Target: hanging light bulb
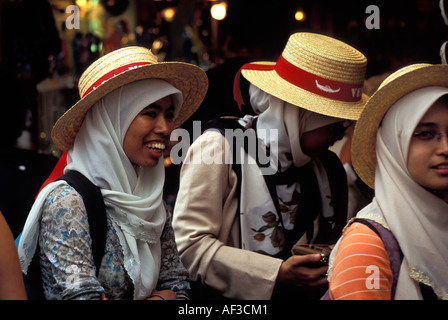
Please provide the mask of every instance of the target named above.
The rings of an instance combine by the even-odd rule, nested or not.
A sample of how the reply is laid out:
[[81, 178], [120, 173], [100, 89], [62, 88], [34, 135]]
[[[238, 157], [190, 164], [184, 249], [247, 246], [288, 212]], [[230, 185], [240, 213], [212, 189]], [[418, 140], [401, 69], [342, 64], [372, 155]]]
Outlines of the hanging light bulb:
[[227, 10], [227, 6], [225, 2], [221, 2], [223, 3], [220, 3], [212, 5], [211, 10], [211, 16], [216, 20], [223, 20], [226, 16]]
[[295, 15], [295, 19], [298, 21], [305, 21], [306, 17], [305, 13], [304, 11], [299, 9], [299, 10], [296, 11]]
[[87, 4], [87, 0], [76, 0], [76, 5], [81, 8], [86, 6]]
[[163, 18], [167, 21], [169, 22], [173, 21], [174, 17], [176, 12], [174, 8], [170, 7], [163, 9], [162, 14]]

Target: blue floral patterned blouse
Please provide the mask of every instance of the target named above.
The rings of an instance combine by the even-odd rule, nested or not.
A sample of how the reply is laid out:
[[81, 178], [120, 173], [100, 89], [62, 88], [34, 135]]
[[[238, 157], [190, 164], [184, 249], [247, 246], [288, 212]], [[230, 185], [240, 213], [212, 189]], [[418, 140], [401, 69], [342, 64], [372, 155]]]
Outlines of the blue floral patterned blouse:
[[[103, 292], [107, 299], [133, 299], [133, 284], [124, 267], [123, 256], [119, 239], [108, 216], [107, 223], [107, 236], [104, 255], [98, 276], [96, 274], [96, 268], [93, 260], [87, 213], [82, 198], [78, 192], [69, 185], [61, 185], [51, 192], [44, 203], [39, 240], [41, 265], [45, 295], [47, 299], [100, 299]], [[188, 274], [180, 259], [176, 246], [170, 216], [167, 211], [167, 221], [161, 238], [162, 258], [157, 290], [170, 289], [177, 293], [177, 299], [188, 299], [189, 284], [187, 280]]]

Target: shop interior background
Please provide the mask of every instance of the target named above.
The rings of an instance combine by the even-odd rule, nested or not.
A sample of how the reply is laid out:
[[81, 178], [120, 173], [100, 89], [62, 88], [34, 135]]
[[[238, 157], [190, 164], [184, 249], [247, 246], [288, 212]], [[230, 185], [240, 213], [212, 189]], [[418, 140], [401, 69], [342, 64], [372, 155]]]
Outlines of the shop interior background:
[[[61, 153], [50, 139], [52, 126], [59, 116], [79, 99], [77, 85], [79, 77], [88, 65], [100, 56], [123, 46], [136, 45], [148, 47], [157, 55], [160, 61], [184, 61], [200, 66], [209, 76], [210, 86], [206, 99], [192, 118], [183, 125], [187, 130], [191, 129], [192, 120], [205, 121], [223, 115], [241, 115], [232, 97], [233, 77], [242, 63], [260, 60], [276, 60], [283, 49], [290, 34], [302, 31], [321, 33], [341, 39], [362, 51], [368, 58], [367, 77], [373, 82], [407, 64], [418, 62], [441, 63], [440, 47], [448, 38], [448, 28], [442, 14], [439, 0], [388, 0], [376, 1], [354, 0], [303, 0], [273, 1], [245, 0], [81, 0], [74, 1], [53, 0], [0, 0], [0, 75], [4, 91], [4, 83], [16, 83], [19, 94], [14, 102], [2, 105], [2, 137], [12, 133], [6, 127], [19, 126], [21, 132], [16, 143], [18, 147], [58, 158]], [[2, 92], [2, 97], [12, 95], [12, 92]], [[373, 11], [365, 10], [372, 5], [378, 10]], [[167, 169], [171, 165], [167, 159]]]

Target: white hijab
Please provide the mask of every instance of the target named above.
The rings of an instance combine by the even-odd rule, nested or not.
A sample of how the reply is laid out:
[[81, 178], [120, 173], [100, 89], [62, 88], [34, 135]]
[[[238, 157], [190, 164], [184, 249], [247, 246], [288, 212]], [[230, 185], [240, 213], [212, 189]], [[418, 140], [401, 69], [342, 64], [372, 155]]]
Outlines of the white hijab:
[[398, 242], [404, 255], [397, 286], [396, 298], [413, 299], [421, 298], [420, 292], [417, 281], [431, 286], [439, 298], [448, 299], [448, 204], [416, 183], [411, 177], [407, 169], [407, 159], [410, 140], [417, 124], [433, 103], [442, 96], [448, 93], [448, 89], [440, 87], [429, 87], [414, 91], [402, 98], [391, 107], [377, 133], [377, 155], [378, 163], [376, 168], [375, 183], [376, 203], [385, 220]]
[[[448, 89], [440, 87], [428, 87], [413, 91], [400, 99], [389, 109], [378, 130], [376, 147], [377, 161], [375, 177], [375, 197], [372, 202], [358, 213], [357, 217], [374, 220], [389, 229], [397, 239], [404, 256], [397, 284], [395, 299], [413, 300], [422, 298], [418, 283], [421, 282], [432, 287], [437, 296], [442, 299], [448, 299], [448, 204], [438, 197], [415, 182], [410, 175], [407, 168], [407, 159], [410, 141], [413, 133], [420, 120], [436, 100], [448, 93]], [[333, 250], [330, 262], [330, 268], [337, 248]]]
[[[271, 95], [251, 84], [249, 90], [251, 106], [258, 115], [257, 126], [257, 135], [271, 151], [271, 167], [276, 171], [284, 172], [292, 166], [300, 167], [312, 161], [312, 158], [303, 153], [300, 144], [300, 139], [303, 133], [343, 120], [311, 112], [288, 103]], [[273, 222], [274, 218], [278, 222], [277, 212], [275, 208], [268, 191], [263, 178], [256, 164], [243, 163], [242, 170], [241, 201], [240, 205], [241, 214], [242, 244], [243, 248], [272, 255], [276, 254], [282, 249], [279, 245], [276, 233], [278, 225]], [[292, 200], [294, 191], [300, 192], [300, 186], [298, 182], [291, 185], [280, 185], [276, 187], [282, 210], [283, 227], [289, 230], [293, 228], [297, 205], [285, 205]], [[330, 205], [330, 189], [327, 175], [322, 165], [317, 161], [312, 162], [315, 170], [321, 192], [322, 204], [322, 213], [326, 218], [334, 215], [333, 209]], [[241, 122], [245, 127], [250, 126], [255, 117], [245, 116]], [[277, 135], [269, 135], [270, 129], [276, 129]], [[272, 156], [273, 150], [277, 150], [276, 154]], [[315, 228], [315, 236], [318, 230]]]
[[[166, 96], [172, 95], [176, 115], [182, 104], [182, 93], [164, 80], [146, 79], [125, 85], [105, 96], [90, 109], [77, 136], [73, 147], [68, 153], [66, 170], [76, 170], [84, 175], [100, 188], [103, 195], [107, 212], [118, 235], [124, 257], [124, 265], [134, 283], [134, 299], [145, 299], [156, 286], [161, 263], [160, 237], [166, 220], [166, 213], [162, 198], [164, 178], [163, 162], [161, 160], [155, 167], [145, 168], [135, 168], [126, 155], [123, 149], [124, 137], [131, 123], [137, 114], [147, 106]], [[22, 269], [26, 270], [37, 246], [41, 209], [47, 195], [56, 187], [65, 182], [53, 182], [41, 191], [31, 211], [23, 232], [19, 247], [19, 253], [23, 261]]]

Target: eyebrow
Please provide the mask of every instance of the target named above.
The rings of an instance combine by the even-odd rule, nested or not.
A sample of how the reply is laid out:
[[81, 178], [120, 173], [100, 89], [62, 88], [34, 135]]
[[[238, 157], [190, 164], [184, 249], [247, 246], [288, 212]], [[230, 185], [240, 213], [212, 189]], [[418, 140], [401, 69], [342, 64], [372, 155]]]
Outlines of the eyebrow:
[[436, 123], [432, 122], [423, 122], [419, 123], [416, 127], [434, 127], [439, 126]]
[[[158, 104], [152, 103], [154, 104], [151, 104], [144, 108], [142, 111], [144, 111], [148, 109], [156, 109], [160, 111], [163, 110], [163, 107]], [[175, 108], [173, 104], [165, 111], [174, 111]]]

